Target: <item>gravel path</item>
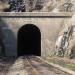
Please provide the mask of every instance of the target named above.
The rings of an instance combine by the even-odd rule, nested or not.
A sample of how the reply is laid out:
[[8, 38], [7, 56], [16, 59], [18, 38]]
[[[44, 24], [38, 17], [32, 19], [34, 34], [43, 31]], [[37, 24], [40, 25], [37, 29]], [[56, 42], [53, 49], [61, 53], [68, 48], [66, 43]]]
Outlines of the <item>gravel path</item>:
[[5, 59], [0, 59], [0, 75], [70, 75], [65, 73], [64, 72], [60, 71], [57, 69], [48, 64], [47, 64], [38, 58], [33, 56], [22, 56], [16, 59], [7, 58]]

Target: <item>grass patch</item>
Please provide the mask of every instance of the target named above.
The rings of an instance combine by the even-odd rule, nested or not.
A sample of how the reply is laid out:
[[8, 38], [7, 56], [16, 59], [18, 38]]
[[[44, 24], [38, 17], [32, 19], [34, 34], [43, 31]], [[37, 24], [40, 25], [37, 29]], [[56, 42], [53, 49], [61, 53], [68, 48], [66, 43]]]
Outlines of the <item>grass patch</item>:
[[66, 64], [65, 67], [70, 69], [74, 71], [75, 71], [75, 64]]
[[60, 65], [61, 66], [65, 68], [67, 68], [71, 70], [75, 71], [75, 64], [67, 63], [65, 63], [65, 62], [61, 60], [62, 61], [55, 59], [51, 59], [47, 61], [49, 62]]

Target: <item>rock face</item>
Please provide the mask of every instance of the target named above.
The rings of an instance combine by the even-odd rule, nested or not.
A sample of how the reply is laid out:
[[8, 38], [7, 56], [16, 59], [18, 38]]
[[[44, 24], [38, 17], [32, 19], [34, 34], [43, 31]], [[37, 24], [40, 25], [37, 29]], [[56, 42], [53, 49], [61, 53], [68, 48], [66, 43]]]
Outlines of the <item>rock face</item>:
[[47, 2], [44, 6], [42, 10], [44, 12], [74, 12], [75, 10], [75, 1], [71, 0], [73, 1], [69, 0], [63, 1], [59, 0], [61, 1], [52, 0], [52, 1]]
[[[74, 12], [75, 11], [75, 1], [74, 0], [66, 0], [66, 1], [62, 1], [62, 0], [22, 0], [23, 4], [21, 6], [24, 5], [24, 7], [21, 8], [20, 5], [17, 5], [18, 2], [16, 4], [15, 3], [13, 3], [13, 6], [17, 5], [16, 8], [18, 9], [19, 8], [20, 11], [21, 9], [24, 8], [24, 11], [21, 12], [34, 12], [35, 10], [36, 12], [38, 11], [38, 12]], [[8, 1], [7, 2], [3, 0], [3, 1], [0, 1], [1, 3], [4, 4], [0, 6], [0, 7], [3, 7], [3, 8], [0, 8], [0, 11], [3, 11], [6, 8], [6, 9], [9, 8], [10, 4], [7, 4], [8, 3]], [[12, 0], [13, 2], [14, 0]], [[19, 0], [16, 0], [19, 1]], [[3, 6], [3, 5], [5, 5]], [[13, 7], [12, 8], [13, 9]], [[11, 0], [10, 0], [11, 1]], [[20, 4], [20, 3], [19, 4]], [[18, 8], [17, 8], [18, 7]], [[19, 7], [20, 7], [20, 8]], [[16, 9], [15, 9], [16, 10]], [[18, 12], [19, 12], [19, 11]]]
[[43, 12], [47, 11], [45, 12], [50, 12], [55, 8], [56, 4], [56, 2], [54, 1], [51, 1], [47, 2], [44, 6], [42, 10]]
[[[56, 47], [57, 48], [57, 55], [60, 55], [64, 57], [65, 56], [65, 57], [69, 57], [69, 58], [75, 58], [75, 25], [74, 24], [75, 24], [74, 19], [75, 19], [75, 15], [72, 16], [72, 18], [68, 22], [70, 22], [63, 28], [62, 31], [63, 34], [61, 34], [61, 36], [64, 36], [64, 32], [67, 32], [68, 33], [69, 30], [69, 27], [71, 31], [70, 31], [70, 34], [68, 35], [66, 34], [67, 37], [65, 38], [65, 40], [63, 41], [64, 37], [62, 38], [61, 39], [60, 42], [59, 42], [59, 40], [58, 40], [60, 37], [59, 35], [57, 40]], [[60, 43], [60, 45], [58, 44], [57, 43]], [[62, 45], [62, 43], [64, 44]], [[60, 52], [60, 50], [62, 51]], [[60, 34], [61, 32], [59, 33]], [[64, 42], [64, 43], [63, 42]], [[60, 53], [60, 54], [59, 53]], [[63, 55], [62, 55], [63, 54]]]

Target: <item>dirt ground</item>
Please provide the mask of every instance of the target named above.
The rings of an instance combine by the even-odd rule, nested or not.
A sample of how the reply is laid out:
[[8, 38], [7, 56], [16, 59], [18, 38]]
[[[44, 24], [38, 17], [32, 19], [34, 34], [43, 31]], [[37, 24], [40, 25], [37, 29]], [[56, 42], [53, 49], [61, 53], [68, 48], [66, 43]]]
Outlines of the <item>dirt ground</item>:
[[53, 57], [49, 58], [49, 56], [47, 59], [48, 61], [53, 63], [56, 64], [57, 64], [61, 66], [69, 69], [75, 71], [75, 59], [69, 59], [65, 57], [64, 58], [58, 57]]

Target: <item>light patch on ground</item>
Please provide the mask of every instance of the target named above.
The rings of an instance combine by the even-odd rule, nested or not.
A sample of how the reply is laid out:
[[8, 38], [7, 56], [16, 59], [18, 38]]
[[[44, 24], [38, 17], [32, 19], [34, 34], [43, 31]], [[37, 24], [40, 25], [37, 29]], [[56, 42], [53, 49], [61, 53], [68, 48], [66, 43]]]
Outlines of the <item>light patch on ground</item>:
[[23, 70], [19, 70], [21, 71], [9, 72], [8, 71], [7, 75], [28, 75], [27, 71]]

